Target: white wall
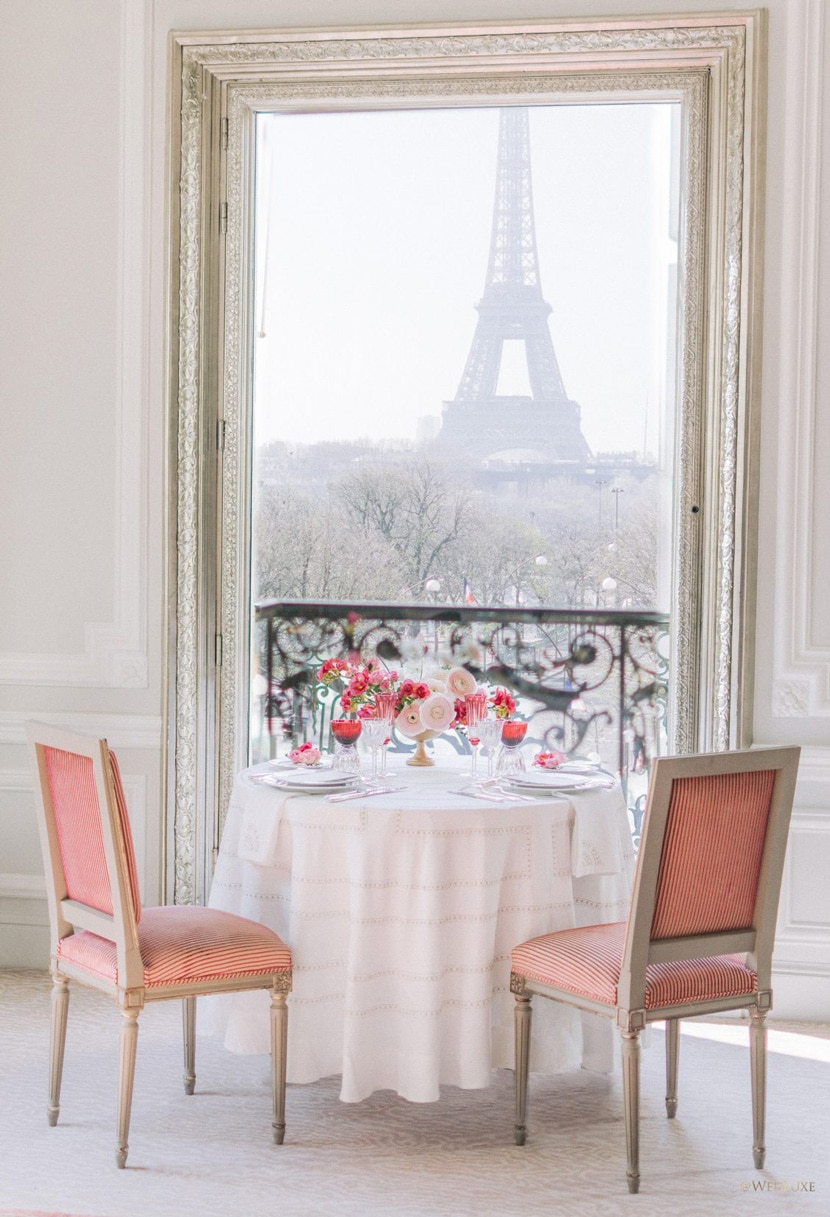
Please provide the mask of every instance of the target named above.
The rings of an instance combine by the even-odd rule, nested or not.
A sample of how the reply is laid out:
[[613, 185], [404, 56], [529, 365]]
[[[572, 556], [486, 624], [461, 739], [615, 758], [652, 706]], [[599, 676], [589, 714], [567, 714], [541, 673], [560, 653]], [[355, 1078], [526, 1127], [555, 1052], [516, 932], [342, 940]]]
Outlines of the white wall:
[[[121, 757], [138, 838], [144, 898], [160, 898], [165, 524], [166, 157], [169, 31], [569, 16], [723, 11], [723, 0], [287, 0], [0, 0], [4, 41], [0, 292], [4, 349], [0, 378], [4, 415], [0, 461], [0, 505], [3, 519], [0, 605], [0, 964], [43, 964], [46, 957], [45, 910], [31, 784], [22, 743], [22, 720], [33, 715], [105, 732]], [[830, 60], [830, 22], [823, 0], [770, 0], [769, 118], [759, 571], [755, 687], [755, 742], [806, 744], [783, 898], [776, 962], [776, 1012], [830, 1018], [830, 740], [830, 447], [830, 416], [818, 406], [830, 396], [830, 247], [817, 239], [830, 207]]]

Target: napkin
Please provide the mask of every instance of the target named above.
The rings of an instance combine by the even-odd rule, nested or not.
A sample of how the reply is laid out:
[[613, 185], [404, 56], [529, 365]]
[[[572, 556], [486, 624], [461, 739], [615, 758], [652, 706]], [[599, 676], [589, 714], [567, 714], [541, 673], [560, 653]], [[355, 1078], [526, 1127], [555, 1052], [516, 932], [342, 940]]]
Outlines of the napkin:
[[575, 819], [571, 841], [571, 866], [574, 877], [616, 874], [623, 870], [623, 854], [618, 825], [619, 816], [626, 814], [624, 808], [617, 805], [623, 801], [620, 792], [585, 792], [572, 799], [575, 812]]
[[238, 855], [241, 859], [263, 866], [271, 865], [275, 860], [279, 827], [281, 816], [287, 795], [275, 798], [272, 787], [268, 792], [262, 791], [251, 792], [246, 801], [238, 847]]

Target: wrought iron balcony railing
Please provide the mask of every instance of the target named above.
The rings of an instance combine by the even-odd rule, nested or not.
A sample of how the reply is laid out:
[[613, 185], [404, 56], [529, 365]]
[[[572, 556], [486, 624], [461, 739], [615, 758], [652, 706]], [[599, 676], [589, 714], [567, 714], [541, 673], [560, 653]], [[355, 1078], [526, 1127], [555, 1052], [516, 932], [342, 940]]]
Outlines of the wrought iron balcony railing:
[[[555, 610], [546, 608], [457, 606], [288, 600], [267, 600], [256, 604], [256, 654], [260, 670], [256, 711], [260, 720], [254, 741], [255, 757], [273, 756], [278, 736], [294, 743], [310, 737], [325, 745], [337, 694], [316, 677], [323, 659], [338, 658], [359, 662], [376, 657], [386, 666], [418, 675], [424, 667], [463, 665], [482, 683], [507, 688], [517, 700], [519, 713], [529, 721], [527, 741], [573, 754], [593, 754], [620, 775], [637, 825], [637, 790], [645, 785], [631, 780], [634, 774], [647, 774], [651, 758], [664, 750], [669, 664], [669, 617], [657, 612]], [[395, 744], [401, 751], [413, 746], [402, 739]], [[466, 742], [456, 737], [453, 745], [464, 751]]]

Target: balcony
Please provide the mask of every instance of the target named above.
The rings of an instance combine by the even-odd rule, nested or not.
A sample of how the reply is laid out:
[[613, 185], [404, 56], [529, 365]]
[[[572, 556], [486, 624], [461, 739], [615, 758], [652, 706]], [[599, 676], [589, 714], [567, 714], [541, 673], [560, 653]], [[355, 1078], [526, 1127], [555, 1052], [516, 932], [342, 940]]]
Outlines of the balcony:
[[[338, 702], [338, 691], [318, 680], [317, 671], [325, 658], [338, 658], [357, 663], [376, 657], [384, 666], [415, 676], [440, 667], [463, 666], [488, 687], [505, 687], [517, 701], [517, 713], [529, 722], [526, 746], [594, 757], [620, 778], [637, 838], [651, 759], [665, 750], [669, 659], [669, 616], [659, 612], [553, 610], [547, 608], [456, 606], [265, 599], [256, 605], [254, 650], [256, 667], [252, 712], [252, 760], [274, 757], [281, 743], [287, 748], [308, 738], [328, 747], [330, 721]], [[445, 737], [458, 752], [470, 748], [462, 733], [450, 730]], [[396, 737], [391, 748], [399, 752], [411, 751], [413, 743]]]

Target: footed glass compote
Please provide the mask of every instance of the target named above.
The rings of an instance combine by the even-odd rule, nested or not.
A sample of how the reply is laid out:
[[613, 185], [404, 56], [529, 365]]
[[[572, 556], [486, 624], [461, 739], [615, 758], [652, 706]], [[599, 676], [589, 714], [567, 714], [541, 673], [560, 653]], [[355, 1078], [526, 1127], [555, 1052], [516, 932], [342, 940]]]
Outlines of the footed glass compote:
[[362, 730], [362, 722], [358, 719], [333, 719], [331, 723], [331, 730], [336, 742], [336, 746], [333, 761], [333, 770], [344, 774], [359, 775], [361, 771], [359, 755], [355, 746]]
[[520, 748], [527, 731], [527, 722], [515, 720], [508, 720], [503, 723], [501, 732], [502, 746], [496, 766], [496, 776], [498, 780], [509, 780], [526, 772], [526, 767]]

